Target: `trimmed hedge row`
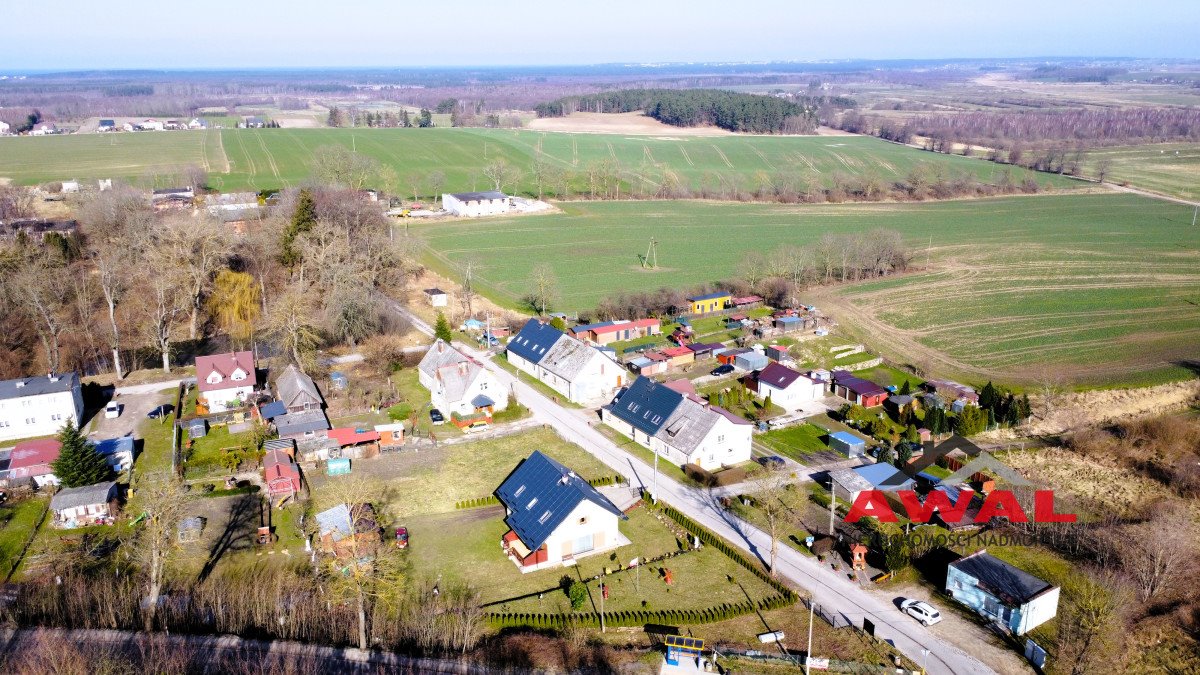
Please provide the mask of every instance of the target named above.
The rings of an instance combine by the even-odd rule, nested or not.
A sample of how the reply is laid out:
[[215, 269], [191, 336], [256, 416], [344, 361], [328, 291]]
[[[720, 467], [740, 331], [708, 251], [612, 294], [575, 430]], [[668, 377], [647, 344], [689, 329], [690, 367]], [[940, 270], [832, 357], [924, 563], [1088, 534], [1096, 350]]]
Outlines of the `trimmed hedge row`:
[[[493, 494], [488, 496], [459, 501], [455, 505], [456, 510], [477, 508], [482, 507], [496, 505], [500, 503], [499, 499]], [[611, 476], [605, 476], [589, 480], [588, 483], [594, 487], [601, 487], [608, 486], [625, 482], [625, 478], [620, 475], [615, 475]]]

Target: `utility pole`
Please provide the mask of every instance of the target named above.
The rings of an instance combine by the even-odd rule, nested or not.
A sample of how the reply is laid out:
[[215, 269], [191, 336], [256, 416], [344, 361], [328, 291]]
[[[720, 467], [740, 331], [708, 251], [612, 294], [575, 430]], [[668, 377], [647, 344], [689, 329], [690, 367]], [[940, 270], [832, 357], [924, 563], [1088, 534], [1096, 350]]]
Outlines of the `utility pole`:
[[605, 584], [602, 580], [600, 585], [601, 605], [600, 620], [602, 633], [606, 632], [605, 619], [605, 596], [606, 592], [605, 588]]
[[923, 657], [921, 672], [924, 675], [926, 671], [927, 658], [930, 652], [930, 650], [926, 648], [921, 649]]
[[835, 533], [835, 507], [836, 503], [835, 484], [832, 476], [830, 479], [830, 513], [829, 534], [832, 538]]
[[657, 485], [658, 469], [659, 453], [656, 449], [654, 452], [654, 473], [653, 477], [651, 498], [653, 503], [657, 504]]
[[805, 665], [805, 675], [810, 675], [810, 667], [812, 656], [813, 617], [814, 613], [814, 602], [810, 596], [809, 601], [810, 613], [808, 631], [808, 645], [806, 650]]

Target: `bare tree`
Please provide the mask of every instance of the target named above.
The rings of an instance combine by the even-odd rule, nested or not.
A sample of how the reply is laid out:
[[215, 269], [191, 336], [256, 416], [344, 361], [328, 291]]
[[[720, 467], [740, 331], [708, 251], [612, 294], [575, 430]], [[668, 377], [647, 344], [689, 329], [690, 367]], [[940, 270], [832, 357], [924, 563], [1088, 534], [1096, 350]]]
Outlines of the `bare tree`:
[[1192, 567], [1197, 551], [1195, 526], [1185, 506], [1174, 503], [1156, 508], [1150, 520], [1131, 528], [1122, 539], [1124, 544], [1120, 550], [1122, 565], [1134, 583], [1142, 601], [1147, 602], [1159, 594], [1169, 590], [1184, 579], [1191, 578], [1188, 568]]
[[461, 292], [461, 297], [464, 304], [467, 318], [471, 318], [474, 316], [473, 307], [473, 299], [476, 294], [474, 281], [475, 277], [481, 266], [480, 260], [474, 256], [469, 256], [462, 261], [461, 266], [463, 273], [463, 280]]
[[517, 182], [520, 177], [520, 170], [503, 159], [498, 159], [484, 166], [483, 173], [493, 184], [496, 191], [504, 192], [504, 186]]
[[374, 180], [378, 179], [381, 166], [379, 162], [372, 158], [352, 151], [340, 145], [330, 145], [317, 148], [312, 155], [312, 171], [314, 178], [325, 185], [346, 187], [356, 191], [364, 190]]
[[557, 298], [559, 291], [558, 280], [551, 266], [546, 263], [540, 263], [533, 268], [529, 279], [530, 293], [530, 304], [544, 316], [548, 307]]
[[69, 325], [63, 315], [70, 293], [70, 276], [65, 269], [54, 264], [46, 255], [38, 253], [19, 267], [9, 282], [16, 299], [18, 307], [22, 308], [36, 328], [44, 349], [48, 370], [56, 372], [61, 368], [61, 351], [63, 335]]
[[440, 170], [433, 170], [428, 175], [428, 183], [435, 201], [440, 204], [442, 192], [446, 183], [446, 177], [444, 172]]
[[164, 372], [170, 372], [170, 357], [173, 332], [179, 318], [188, 311], [186, 283], [179, 273], [163, 263], [149, 264], [142, 272], [144, 284], [148, 292], [142, 305], [144, 314], [142, 322], [142, 326], [147, 336], [160, 352]]
[[169, 555], [174, 548], [178, 525], [186, 516], [190, 499], [178, 481], [174, 477], [158, 474], [144, 476], [137, 481], [135, 497], [137, 508], [147, 514], [133, 545], [133, 554], [142, 561], [142, 569], [146, 577], [146, 594], [143, 604], [144, 609], [143, 618], [145, 631], [153, 630], [165, 577], [165, 568]]
[[1105, 157], [1099, 160], [1096, 165], [1096, 171], [1099, 183], [1103, 183], [1111, 170], [1112, 162], [1110, 158]]
[[779, 540], [793, 520], [793, 516], [797, 502], [796, 491], [791, 487], [789, 475], [782, 471], [770, 471], [753, 480], [750, 493], [754, 498], [756, 507], [763, 513], [767, 524], [767, 532], [771, 539], [769, 568], [772, 576], [777, 576], [777, 560]]
[[198, 337], [200, 315], [204, 299], [218, 270], [223, 266], [229, 255], [229, 241], [225, 230], [216, 223], [181, 218], [169, 221], [162, 227], [152, 244], [169, 257], [170, 263], [184, 275], [188, 284], [190, 312], [189, 336], [192, 340]]
[[291, 360], [304, 371], [313, 363], [313, 353], [319, 341], [319, 333], [317, 327], [311, 317], [318, 311], [308, 289], [298, 284], [292, 284], [276, 300], [268, 316], [268, 332], [277, 337]]

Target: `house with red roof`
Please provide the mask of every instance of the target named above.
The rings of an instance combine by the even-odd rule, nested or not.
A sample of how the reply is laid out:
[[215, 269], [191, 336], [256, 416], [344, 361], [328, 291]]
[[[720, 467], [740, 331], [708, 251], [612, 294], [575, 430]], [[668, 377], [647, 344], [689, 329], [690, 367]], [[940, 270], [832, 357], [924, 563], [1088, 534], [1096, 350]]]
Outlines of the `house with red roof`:
[[789, 411], [795, 411], [805, 403], [812, 402], [823, 396], [825, 392], [823, 383], [776, 362], [772, 363], [748, 378], [747, 387], [764, 399], [769, 396], [773, 404], [778, 405]]
[[604, 345], [614, 342], [636, 339], [661, 333], [661, 323], [659, 319], [645, 318], [646, 319], [612, 321], [575, 326], [569, 330], [570, 334], [580, 339], [599, 345]]
[[378, 449], [381, 436], [380, 432], [373, 429], [345, 427], [330, 429], [326, 436], [336, 442], [341, 449], [340, 457], [361, 458]]
[[301, 480], [299, 470], [290, 453], [280, 448], [271, 448], [266, 451], [263, 461], [265, 480], [269, 497], [278, 505], [287, 499], [295, 496], [301, 489]]
[[695, 361], [695, 352], [685, 346], [678, 346], [660, 350], [662, 354], [667, 357], [669, 366], [674, 367], [686, 365]]
[[196, 376], [199, 393], [198, 402], [211, 413], [222, 412], [242, 407], [258, 386], [253, 354], [248, 351], [242, 351], [206, 356], [196, 357]]
[[15, 445], [10, 455], [9, 476], [10, 483], [19, 484], [30, 479], [38, 488], [48, 485], [59, 485], [60, 481], [54, 474], [50, 464], [58, 459], [61, 449], [61, 443], [55, 438], [46, 438], [24, 441]]

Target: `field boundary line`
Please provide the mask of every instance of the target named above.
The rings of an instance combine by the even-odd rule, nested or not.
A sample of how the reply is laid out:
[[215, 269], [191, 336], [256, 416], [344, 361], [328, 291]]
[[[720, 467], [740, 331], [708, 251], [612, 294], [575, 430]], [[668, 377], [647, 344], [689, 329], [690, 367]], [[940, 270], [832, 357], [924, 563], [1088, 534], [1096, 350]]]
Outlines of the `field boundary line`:
[[280, 174], [272, 154], [267, 147], [261, 133], [261, 131], [256, 129], [254, 133], [260, 145], [264, 152], [272, 172], [276, 178], [288, 185], [288, 181], [283, 181]]
[[605, 141], [608, 148], [610, 155], [612, 159], [617, 160], [617, 158], [614, 147], [610, 141]]
[[735, 169], [734, 165], [730, 161], [723, 151], [719, 147], [714, 144], [709, 144], [718, 154], [727, 166], [727, 167], [731, 169]]
[[681, 144], [677, 146], [680, 150], [682, 155], [687, 162], [690, 166], [695, 167], [695, 165], [693, 161], [690, 157], [686, 150]]

